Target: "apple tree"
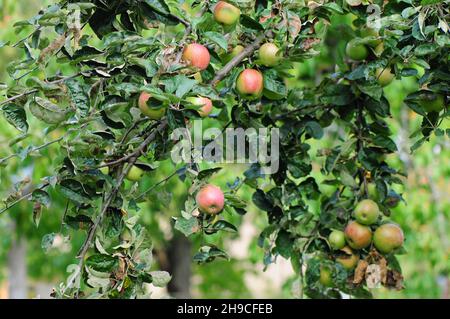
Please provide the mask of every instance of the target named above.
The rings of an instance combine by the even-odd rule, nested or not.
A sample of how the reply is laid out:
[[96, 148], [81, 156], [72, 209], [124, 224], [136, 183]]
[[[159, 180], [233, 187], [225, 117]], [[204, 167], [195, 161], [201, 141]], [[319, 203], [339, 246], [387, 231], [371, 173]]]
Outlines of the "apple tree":
[[[3, 166], [19, 154], [23, 159], [55, 143], [60, 150], [49, 162], [52, 174], [36, 177], [34, 190], [24, 192], [20, 181], [14, 185], [14, 193], [5, 197], [1, 215], [24, 199], [34, 202], [33, 217], [40, 216], [54, 195], [68, 200], [63, 222], [66, 228], [85, 230], [85, 237], [66, 280], [55, 288], [54, 296], [61, 298], [133, 298], [146, 296], [145, 283], [163, 287], [170, 279], [170, 273], [151, 270], [153, 261], [151, 239], [139, 221], [139, 214], [153, 214], [138, 209], [148, 191], [138, 185], [156, 170], [160, 162], [169, 159], [177, 141], [170, 135], [175, 129], [192, 127], [195, 121], [213, 120], [216, 127], [224, 132], [230, 127], [279, 129], [280, 142], [276, 173], [268, 174], [261, 168], [268, 163], [253, 163], [243, 175], [230, 182], [227, 190], [221, 190], [207, 181], [220, 169], [220, 162], [205, 168], [194, 161], [175, 166], [170, 178], [177, 177], [191, 184], [183, 212], [174, 212], [174, 228], [187, 236], [205, 236], [237, 229], [227, 218], [228, 214], [245, 215], [247, 203], [240, 198], [238, 191], [245, 184], [253, 189], [252, 202], [267, 215], [268, 226], [262, 231], [257, 244], [264, 250], [264, 264], [269, 265], [279, 256], [290, 260], [297, 274], [301, 294], [313, 298], [339, 298], [343, 293], [359, 297], [371, 297], [370, 288], [380, 285], [397, 289], [404, 287], [401, 267], [394, 255], [401, 253], [404, 237], [401, 228], [389, 221], [391, 210], [403, 199], [392, 186], [402, 183], [403, 173], [386, 164], [385, 155], [398, 152], [387, 121], [391, 114], [383, 88], [396, 78], [416, 76], [421, 89], [405, 98], [404, 105], [423, 117], [423, 126], [412, 135], [416, 140], [412, 152], [433, 136], [450, 135], [441, 125], [448, 114], [449, 61], [448, 8], [444, 2], [428, 0], [354, 1], [305, 1], [299, 0], [251, 1], [138, 0], [84, 1], [62, 0], [40, 11], [33, 18], [15, 23], [14, 28], [31, 30], [27, 36], [14, 45], [24, 50], [22, 59], [9, 63], [9, 83], [3, 88], [2, 115], [18, 132], [11, 144], [12, 155], [0, 160]], [[325, 50], [334, 58], [334, 68], [318, 69], [314, 83], [293, 89], [285, 84], [294, 63], [305, 61]], [[204, 241], [192, 261], [202, 264], [229, 257], [223, 247]], [[57, 130], [62, 136], [31, 146], [27, 132], [36, 120], [45, 123], [47, 137]], [[333, 147], [319, 149], [320, 163], [312, 163], [311, 150], [326, 133], [335, 138]], [[332, 25], [338, 16], [350, 17], [353, 25]], [[51, 234], [44, 237], [43, 246], [51, 245], [55, 239]], [[321, 192], [321, 184], [333, 187], [333, 193]], [[320, 164], [320, 170], [313, 170], [313, 164]], [[43, 218], [53, 218], [44, 212]]]

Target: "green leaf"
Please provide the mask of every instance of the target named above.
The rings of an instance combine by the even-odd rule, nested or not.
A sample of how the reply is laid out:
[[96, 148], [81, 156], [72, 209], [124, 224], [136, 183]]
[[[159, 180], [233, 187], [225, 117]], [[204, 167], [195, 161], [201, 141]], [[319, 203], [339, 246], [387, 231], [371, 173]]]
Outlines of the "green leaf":
[[109, 272], [113, 270], [113, 268], [117, 267], [118, 263], [118, 258], [107, 255], [101, 254], [95, 254], [90, 256], [86, 259], [85, 265], [97, 271], [104, 272]]
[[170, 274], [168, 272], [164, 271], [153, 271], [149, 273], [152, 277], [152, 282], [153, 286], [158, 287], [164, 287], [170, 282], [171, 278]]
[[213, 229], [216, 230], [220, 230], [234, 233], [238, 231], [236, 227], [232, 224], [224, 220], [220, 220], [213, 224]]
[[46, 253], [52, 248], [54, 240], [56, 236], [56, 233], [52, 233], [44, 235], [41, 241], [41, 247]]
[[27, 121], [26, 113], [24, 109], [24, 108], [12, 103], [10, 103], [3, 106], [2, 109], [3, 114], [6, 120], [17, 129], [25, 133], [27, 132], [29, 127]]
[[289, 233], [283, 230], [281, 230], [278, 234], [275, 243], [276, 244], [275, 251], [282, 256], [287, 259], [291, 256], [293, 244], [293, 240], [290, 237]]
[[228, 44], [227, 40], [224, 36], [223, 34], [217, 32], [211, 31], [209, 31], [204, 33], [204, 36], [208, 39], [217, 44], [218, 46], [227, 51], [228, 49]]
[[258, 22], [249, 16], [244, 14], [241, 14], [240, 19], [240, 24], [247, 28], [259, 31], [263, 31], [264, 29], [262, 25]]
[[175, 225], [175, 229], [179, 230], [181, 232], [187, 237], [195, 233], [196, 233], [200, 230], [200, 226], [198, 222], [197, 218], [193, 217], [188, 219], [182, 218], [184, 217], [180, 217], [176, 219]]
[[62, 109], [55, 104], [45, 99], [39, 97], [35, 97], [29, 104], [29, 108], [31, 113], [37, 118], [42, 121], [48, 124], [58, 124], [65, 120], [68, 116], [69, 110], [65, 109]]
[[324, 133], [323, 129], [318, 122], [312, 121], [310, 121], [305, 124], [305, 125], [307, 133], [311, 136], [316, 139], [320, 139], [323, 137]]
[[79, 114], [83, 117], [87, 116], [89, 112], [90, 108], [90, 102], [89, 97], [81, 83], [74, 79], [65, 82], [69, 90], [70, 96], [73, 104]]
[[31, 200], [35, 202], [38, 202], [42, 204], [47, 207], [49, 207], [50, 203], [50, 198], [49, 194], [45, 191], [40, 189], [33, 190]]

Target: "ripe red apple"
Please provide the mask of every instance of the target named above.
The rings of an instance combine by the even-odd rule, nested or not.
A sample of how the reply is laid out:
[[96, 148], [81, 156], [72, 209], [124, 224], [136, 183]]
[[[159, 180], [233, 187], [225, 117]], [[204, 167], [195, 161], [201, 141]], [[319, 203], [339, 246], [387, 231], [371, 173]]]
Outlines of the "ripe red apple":
[[346, 48], [346, 53], [349, 58], [356, 61], [361, 61], [367, 58], [368, 54], [368, 50], [367, 49], [363, 44], [359, 44], [357, 43], [357, 39], [352, 39], [347, 43]]
[[204, 46], [200, 44], [196, 43], [191, 43], [185, 47], [183, 52], [182, 59], [188, 63], [192, 67], [196, 68], [200, 70], [205, 70], [208, 66], [210, 62], [210, 55], [208, 49]]
[[270, 67], [274, 66], [278, 64], [281, 58], [281, 56], [277, 54], [279, 52], [279, 48], [273, 43], [265, 43], [260, 47], [259, 52], [259, 59], [263, 65]]
[[440, 112], [444, 107], [445, 102], [444, 100], [444, 96], [439, 94], [436, 94], [432, 92], [428, 92], [430, 93], [422, 94], [419, 103], [426, 112]]
[[322, 285], [326, 287], [330, 287], [333, 285], [332, 276], [332, 272], [329, 266], [321, 266], [320, 269], [320, 274], [319, 281]]
[[139, 181], [142, 177], [144, 175], [145, 171], [138, 167], [133, 165], [126, 176], [126, 179], [130, 180], [128, 181], [132, 181], [136, 182]]
[[357, 222], [363, 225], [370, 225], [376, 222], [380, 213], [378, 205], [372, 200], [370, 199], [364, 199], [357, 204], [354, 211], [354, 215]]
[[385, 67], [387, 68], [377, 68], [375, 72], [376, 78], [378, 82], [382, 87], [386, 86], [392, 82], [395, 76], [391, 71], [391, 68], [389, 67]]
[[369, 246], [372, 240], [372, 233], [369, 227], [362, 225], [355, 221], [352, 221], [346, 226], [345, 231], [345, 236], [348, 244], [351, 248], [356, 249], [361, 249], [365, 248]]
[[138, 103], [139, 108], [143, 114], [150, 118], [150, 119], [157, 120], [161, 119], [164, 115], [166, 111], [166, 109], [162, 104], [161, 102], [156, 100], [152, 98], [150, 94], [146, 92], [142, 92], [140, 95]]
[[400, 247], [401, 247], [404, 241], [404, 235], [402, 229], [397, 225], [392, 223], [384, 224], [377, 228], [374, 234], [374, 244], [377, 249], [382, 253], [387, 254]]
[[214, 17], [216, 21], [225, 25], [233, 25], [239, 20], [240, 16], [240, 9], [231, 4], [224, 1], [219, 1], [216, 5], [214, 9]]
[[260, 97], [263, 91], [263, 75], [258, 70], [252, 69], [246, 69], [241, 72], [237, 79], [236, 86], [238, 93], [243, 97], [249, 99], [254, 99]]
[[201, 107], [198, 110], [199, 113], [201, 117], [207, 117], [211, 112], [213, 107], [212, 102], [209, 98], [203, 97], [190, 97], [186, 98], [186, 101], [193, 105]]
[[335, 230], [331, 232], [328, 239], [331, 247], [336, 250], [342, 249], [346, 244], [344, 232], [337, 230]]
[[345, 256], [337, 257], [336, 260], [339, 263], [347, 270], [351, 270], [356, 267], [360, 257], [357, 253], [353, 252], [351, 248], [347, 246], [341, 249], [346, 255]]
[[204, 213], [214, 215], [219, 213], [223, 210], [224, 204], [224, 194], [220, 188], [211, 184], [209, 184], [202, 187], [196, 196], [196, 200], [199, 210]]

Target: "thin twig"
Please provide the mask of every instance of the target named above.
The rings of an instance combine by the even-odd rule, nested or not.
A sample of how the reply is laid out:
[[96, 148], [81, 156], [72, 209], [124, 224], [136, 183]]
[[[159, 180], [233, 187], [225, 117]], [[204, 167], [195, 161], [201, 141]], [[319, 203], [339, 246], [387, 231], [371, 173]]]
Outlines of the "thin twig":
[[80, 269], [82, 268], [84, 261], [85, 256], [88, 250], [93, 239], [97, 229], [111, 204], [118, 192], [126, 176], [131, 168], [135, 163], [143, 150], [154, 140], [159, 132], [165, 129], [168, 124], [167, 120], [163, 120], [159, 125], [141, 144], [136, 151], [132, 153], [128, 160], [128, 165], [122, 171], [117, 181], [116, 185], [107, 196], [102, 206], [102, 210], [95, 221], [93, 225], [90, 229], [87, 237], [81, 248], [79, 253], [77, 257], [80, 259], [79, 263]]
[[0, 215], [7, 211], [11, 208], [13, 207], [23, 200], [31, 196], [33, 192], [33, 191], [38, 190], [42, 190], [49, 186], [50, 184], [48, 183], [46, 183], [42, 185], [31, 192], [28, 193], [22, 196], [16, 200], [12, 203], [8, 205], [0, 211]]
[[155, 189], [155, 188], [171, 179], [173, 177], [178, 174], [178, 170], [175, 171], [160, 181], [152, 186], [148, 189], [135, 198], [136, 201], [140, 200], [140, 199]]
[[[30, 150], [27, 154], [38, 151], [47, 147], [62, 140], [63, 138], [64, 137], [59, 137], [61, 138], [56, 139], [41, 145], [34, 148]], [[18, 154], [12, 154], [4, 158], [0, 159], [0, 164], [1, 164], [5, 162], [14, 157], [16, 157], [20, 155]]]

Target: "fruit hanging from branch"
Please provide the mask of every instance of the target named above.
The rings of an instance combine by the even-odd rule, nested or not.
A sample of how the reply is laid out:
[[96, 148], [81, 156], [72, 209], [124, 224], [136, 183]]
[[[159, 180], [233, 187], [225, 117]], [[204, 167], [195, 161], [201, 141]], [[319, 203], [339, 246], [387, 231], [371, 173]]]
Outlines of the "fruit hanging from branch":
[[191, 43], [185, 47], [182, 55], [182, 59], [187, 62], [189, 66], [199, 70], [205, 70], [209, 66], [210, 60], [210, 53], [206, 47], [198, 43]]
[[142, 92], [139, 97], [138, 104], [139, 108], [144, 115], [153, 120], [159, 120], [165, 115], [166, 111], [166, 107], [159, 101], [153, 98], [152, 98], [151, 94], [150, 94], [146, 92]]
[[281, 56], [279, 54], [279, 48], [273, 43], [265, 43], [260, 47], [259, 52], [259, 59], [263, 65], [270, 67], [276, 66], [280, 61], [281, 60]]
[[356, 61], [361, 61], [366, 59], [368, 55], [369, 52], [365, 45], [360, 43], [361, 39], [357, 38], [350, 40], [347, 44], [346, 49], [346, 53], [349, 58]]
[[380, 214], [379, 208], [378, 206], [373, 200], [369, 199], [364, 199], [357, 204], [354, 211], [354, 216], [357, 222], [363, 225], [371, 225], [376, 222]]
[[218, 22], [225, 25], [232, 25], [236, 24], [240, 17], [241, 12], [239, 8], [227, 2], [223, 1], [219, 1], [216, 5], [214, 9], [214, 19]]
[[197, 96], [199, 97], [190, 97], [186, 98], [186, 101], [195, 106], [199, 106], [198, 111], [201, 117], [207, 117], [212, 111], [213, 106], [212, 102], [209, 98], [203, 97]]
[[196, 202], [198, 206], [200, 212], [211, 215], [215, 215], [220, 213], [223, 209], [225, 200], [224, 198], [224, 194], [220, 188], [216, 186], [211, 184], [207, 184], [200, 189], [196, 196]]
[[404, 235], [402, 229], [398, 225], [391, 223], [386, 223], [377, 228], [374, 233], [373, 240], [374, 244], [378, 251], [382, 253], [387, 254], [392, 252], [396, 249], [402, 247], [404, 240]]
[[372, 232], [368, 226], [362, 225], [355, 221], [351, 221], [346, 227], [345, 230], [345, 234], [346, 240], [349, 246], [354, 249], [362, 249], [368, 247], [372, 241]]
[[264, 84], [263, 83], [263, 76], [260, 71], [253, 69], [246, 69], [241, 72], [237, 79], [236, 84], [236, 88], [238, 92], [243, 98], [250, 99], [255, 99], [260, 97], [263, 91]]

